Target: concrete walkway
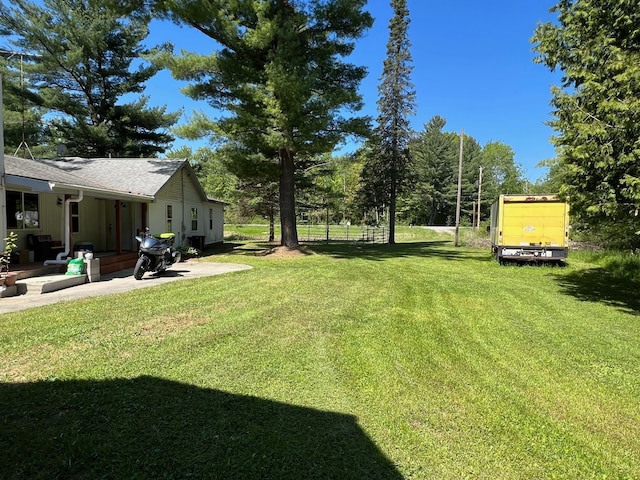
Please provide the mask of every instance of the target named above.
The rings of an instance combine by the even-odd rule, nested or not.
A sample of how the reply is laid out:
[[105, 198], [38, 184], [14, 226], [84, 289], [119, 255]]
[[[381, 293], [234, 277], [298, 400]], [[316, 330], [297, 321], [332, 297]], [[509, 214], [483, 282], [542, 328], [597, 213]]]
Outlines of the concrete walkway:
[[140, 281], [133, 279], [133, 269], [129, 269], [102, 276], [100, 282], [87, 283], [48, 293], [28, 293], [12, 297], [0, 298], [0, 314], [17, 311], [48, 304], [88, 297], [127, 292], [134, 289], [156, 286], [169, 282], [192, 278], [210, 276], [250, 269], [248, 265], [209, 262], [191, 259], [176, 265], [159, 275], [146, 273]]

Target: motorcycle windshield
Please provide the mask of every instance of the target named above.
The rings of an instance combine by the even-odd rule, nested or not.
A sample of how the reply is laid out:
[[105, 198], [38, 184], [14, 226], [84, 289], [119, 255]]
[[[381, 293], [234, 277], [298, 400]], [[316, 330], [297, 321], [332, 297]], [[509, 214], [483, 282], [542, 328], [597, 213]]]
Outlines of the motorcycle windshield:
[[160, 241], [152, 237], [147, 237], [145, 238], [144, 238], [141, 244], [141, 247], [145, 249], [149, 249], [156, 248], [160, 247], [161, 243]]

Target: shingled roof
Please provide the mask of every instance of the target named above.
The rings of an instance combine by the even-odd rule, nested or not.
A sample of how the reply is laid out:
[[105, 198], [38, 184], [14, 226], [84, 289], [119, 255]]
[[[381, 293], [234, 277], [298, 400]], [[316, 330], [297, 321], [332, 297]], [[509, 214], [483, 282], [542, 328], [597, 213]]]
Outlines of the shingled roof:
[[[190, 169], [188, 161], [184, 159], [130, 158], [89, 158], [71, 157], [52, 159], [40, 159], [36, 160], [5, 156], [5, 173], [9, 175], [44, 181], [66, 186], [81, 188], [87, 188], [144, 197], [155, 197], [161, 188], [185, 165]], [[207, 198], [199, 183], [196, 183], [201, 192], [203, 199]]]
[[77, 175], [72, 172], [65, 171], [42, 161], [38, 161], [30, 159], [14, 157], [5, 155], [4, 160], [6, 174], [33, 180], [38, 180], [52, 183], [94, 188], [99, 186], [94, 182]]

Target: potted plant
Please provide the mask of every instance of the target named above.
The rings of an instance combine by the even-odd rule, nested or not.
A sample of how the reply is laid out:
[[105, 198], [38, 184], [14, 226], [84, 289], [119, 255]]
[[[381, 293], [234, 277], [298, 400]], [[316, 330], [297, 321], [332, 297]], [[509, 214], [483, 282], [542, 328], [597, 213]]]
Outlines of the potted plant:
[[14, 232], [10, 232], [6, 238], [4, 238], [5, 244], [4, 251], [0, 257], [0, 272], [6, 286], [13, 286], [17, 279], [17, 273], [10, 272], [11, 255], [17, 248], [17, 241], [18, 235]]

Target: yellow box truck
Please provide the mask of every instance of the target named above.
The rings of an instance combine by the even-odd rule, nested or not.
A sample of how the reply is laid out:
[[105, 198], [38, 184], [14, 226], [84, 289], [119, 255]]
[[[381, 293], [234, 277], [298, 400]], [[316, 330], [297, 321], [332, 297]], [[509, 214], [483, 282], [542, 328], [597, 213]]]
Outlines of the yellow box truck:
[[569, 205], [556, 195], [501, 195], [491, 208], [491, 220], [490, 231], [492, 250], [500, 264], [510, 261], [529, 262], [561, 262], [568, 257], [569, 237]]

